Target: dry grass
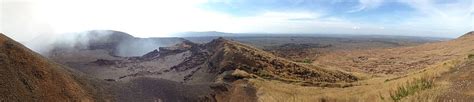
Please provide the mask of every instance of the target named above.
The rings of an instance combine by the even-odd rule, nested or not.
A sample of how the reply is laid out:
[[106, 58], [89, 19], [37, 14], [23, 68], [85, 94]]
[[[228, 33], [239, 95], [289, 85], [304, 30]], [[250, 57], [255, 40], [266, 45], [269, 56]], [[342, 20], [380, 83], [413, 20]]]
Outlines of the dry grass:
[[81, 83], [82, 78], [66, 68], [51, 61], [28, 49], [19, 43], [11, 39], [0, 33], [0, 101], [82, 101], [84, 102], [93, 101], [93, 94], [85, 85]]
[[216, 47], [210, 50], [215, 52], [210, 59], [210, 63], [219, 64], [217, 69], [226, 69], [231, 70], [229, 68], [239, 69], [266, 79], [272, 80], [276, 80], [294, 82], [305, 82], [311, 84], [314, 82], [318, 82], [315, 84], [319, 84], [319, 82], [327, 83], [344, 82], [353, 82], [359, 79], [353, 75], [336, 70], [326, 69], [308, 64], [294, 62], [283, 58], [278, 57], [257, 48], [236, 42], [223, 39], [217, 39], [205, 45], [210, 45], [209, 48]]
[[474, 59], [474, 54], [469, 54], [468, 57], [470, 59]]
[[431, 65], [458, 57], [462, 56], [466, 56], [469, 52], [474, 50], [474, 47], [467, 47], [472, 45], [474, 38], [466, 38], [462, 39], [458, 39], [449, 41], [425, 44], [417, 46], [382, 49], [356, 50], [344, 51], [335, 51], [331, 53], [323, 55], [320, 57], [316, 58], [314, 64], [324, 65], [328, 66], [332, 66], [349, 71], [359, 71], [367, 73], [378, 74], [391, 74], [402, 75], [411, 72], [415, 70], [421, 70]]
[[[390, 98], [394, 101], [400, 101], [401, 99], [410, 95], [412, 95], [420, 91], [422, 91], [434, 87], [434, 79], [432, 78], [422, 78], [420, 79], [416, 79], [411, 82], [407, 82], [406, 85], [399, 86], [396, 90], [390, 92]], [[385, 99], [381, 96], [382, 98], [380, 99], [384, 100]]]
[[287, 84], [275, 81], [257, 80], [252, 81], [254, 85], [258, 88], [259, 101], [285, 101], [308, 102], [335, 101], [372, 101], [376, 102], [387, 101], [433, 101], [447, 89], [451, 86], [450, 82], [436, 79], [442, 78], [444, 73], [450, 73], [453, 69], [458, 67], [468, 59], [474, 58], [474, 54], [470, 54], [474, 48], [465, 46], [472, 46], [473, 40], [469, 39], [460, 39], [451, 41], [427, 44], [419, 46], [374, 50], [358, 51], [338, 52], [331, 54], [325, 55], [317, 59], [313, 64], [333, 69], [341, 69], [352, 73], [360, 78], [361, 80], [351, 83], [357, 86], [342, 88], [314, 87], [307, 87]]
[[[395, 76], [391, 75], [367, 77], [367, 79], [356, 82], [357, 86], [342, 88], [309, 87], [287, 84], [281, 82], [275, 81], [260, 80], [256, 79], [251, 81], [258, 89], [257, 94], [259, 97], [259, 101], [268, 102], [268, 101], [277, 102], [312, 102], [335, 101], [365, 101], [370, 100], [375, 102], [392, 101], [391, 95], [393, 96], [399, 93], [405, 93], [402, 95], [398, 95], [404, 97], [397, 98], [397, 101], [422, 100], [429, 100], [434, 98], [439, 93], [449, 85], [443, 82], [433, 81], [443, 73], [444, 73], [449, 71], [463, 60], [455, 59], [436, 64], [429, 67], [424, 70], [415, 71], [402, 76]], [[407, 91], [397, 91], [402, 85]]]

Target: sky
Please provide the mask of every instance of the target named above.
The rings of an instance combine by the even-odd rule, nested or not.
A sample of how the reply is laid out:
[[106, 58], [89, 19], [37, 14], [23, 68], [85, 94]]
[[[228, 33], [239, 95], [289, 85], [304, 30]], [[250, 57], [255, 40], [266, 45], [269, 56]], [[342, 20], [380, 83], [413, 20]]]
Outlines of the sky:
[[216, 31], [234, 33], [264, 33], [287, 34], [362, 34], [423, 36], [438, 37], [449, 37], [454, 38], [474, 29], [474, 0], [0, 0], [0, 32], [20, 41], [27, 41], [39, 36], [52, 36], [72, 32], [99, 29], [107, 29], [123, 31], [138, 37], [163, 37], [170, 36], [174, 33], [192, 31]]

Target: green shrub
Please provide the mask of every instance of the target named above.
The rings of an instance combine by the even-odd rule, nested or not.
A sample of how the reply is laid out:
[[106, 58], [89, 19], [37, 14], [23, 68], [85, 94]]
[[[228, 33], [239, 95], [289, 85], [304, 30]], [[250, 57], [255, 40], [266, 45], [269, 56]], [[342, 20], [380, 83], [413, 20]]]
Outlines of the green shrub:
[[390, 92], [390, 96], [393, 101], [400, 101], [401, 99], [410, 95], [412, 95], [419, 91], [425, 90], [433, 87], [434, 84], [432, 79], [424, 78], [420, 78], [422, 79], [415, 79], [415, 80], [411, 82], [407, 82], [407, 84], [405, 85], [399, 86], [396, 91]]
[[305, 59], [302, 61], [299, 62], [306, 63], [310, 64], [314, 61], [310, 59]]

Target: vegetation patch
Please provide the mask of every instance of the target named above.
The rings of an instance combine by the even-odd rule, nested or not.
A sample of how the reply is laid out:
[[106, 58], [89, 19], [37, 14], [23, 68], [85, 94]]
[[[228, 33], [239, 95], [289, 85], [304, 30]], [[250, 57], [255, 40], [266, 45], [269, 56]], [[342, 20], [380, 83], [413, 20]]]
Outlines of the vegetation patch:
[[390, 92], [390, 96], [393, 101], [399, 101], [403, 98], [408, 96], [411, 95], [415, 94], [417, 92], [428, 89], [432, 88], [434, 85], [434, 81], [433, 79], [425, 78], [419, 78], [421, 79], [416, 79], [410, 82], [407, 82], [406, 85], [399, 86], [397, 89], [398, 90], [392, 91]]
[[297, 62], [310, 64], [315, 60], [309, 59], [302, 59], [304, 60], [295, 61]]
[[474, 59], [474, 54], [469, 54], [468, 57], [470, 59]]

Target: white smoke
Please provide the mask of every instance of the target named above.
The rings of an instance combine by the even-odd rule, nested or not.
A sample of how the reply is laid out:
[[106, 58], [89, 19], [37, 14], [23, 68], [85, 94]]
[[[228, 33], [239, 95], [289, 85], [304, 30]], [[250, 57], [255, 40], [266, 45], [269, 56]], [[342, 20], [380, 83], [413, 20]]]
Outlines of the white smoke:
[[94, 31], [95, 34], [89, 34], [92, 32], [76, 32], [72, 33], [54, 34], [44, 34], [36, 37], [31, 40], [22, 42], [24, 45], [36, 52], [46, 56], [55, 48], [70, 49], [78, 49], [76, 50], [84, 49], [88, 49], [89, 47], [89, 42], [94, 41], [98, 41], [102, 40], [106, 41], [108, 37], [111, 33], [112, 32], [103, 30], [105, 31], [100, 30], [102, 31]]
[[159, 48], [159, 47], [166, 46], [159, 43], [159, 42], [147, 39], [141, 39], [143, 40], [138, 40], [126, 41], [119, 43], [119, 44], [116, 48], [116, 52], [114, 53], [118, 56], [123, 56], [127, 57], [136, 56], [141, 56], [147, 53]]
[[137, 38], [123, 32], [108, 30], [96, 30], [92, 31], [73, 33], [68, 33], [62, 34], [55, 36], [48, 36], [50, 37], [41, 36], [30, 42], [25, 42], [24, 44], [31, 49], [47, 57], [53, 50], [59, 49], [66, 52], [71, 51], [96, 50], [104, 50], [115, 56], [129, 57], [136, 56], [141, 56], [147, 53], [164, 46], [171, 46], [181, 42], [181, 39], [177, 38]]

